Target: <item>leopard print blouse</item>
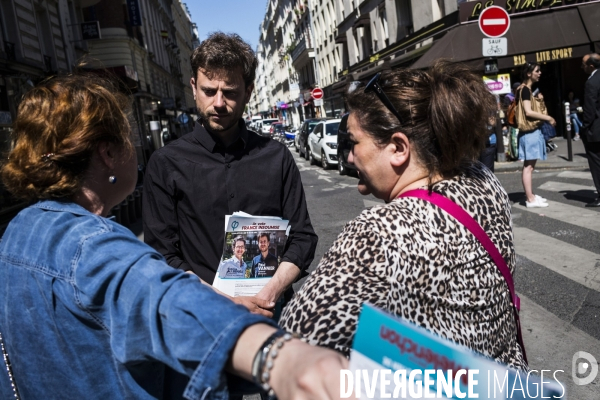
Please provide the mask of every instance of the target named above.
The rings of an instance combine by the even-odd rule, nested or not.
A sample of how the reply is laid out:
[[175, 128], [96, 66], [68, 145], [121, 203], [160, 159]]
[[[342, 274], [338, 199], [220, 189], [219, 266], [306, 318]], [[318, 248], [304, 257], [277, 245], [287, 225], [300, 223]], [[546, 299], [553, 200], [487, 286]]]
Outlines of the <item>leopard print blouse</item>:
[[[448, 339], [471, 348], [502, 363], [524, 371], [528, 368], [516, 339], [516, 328], [508, 288], [501, 273], [484, 248], [467, 229], [444, 211], [427, 201], [408, 197], [363, 211], [357, 218], [348, 223], [304, 285], [285, 309], [280, 320], [281, 326], [289, 331], [300, 333], [312, 343], [333, 348], [346, 354], [350, 351], [362, 302], [368, 302], [398, 315]], [[460, 176], [433, 184], [433, 191], [446, 196], [464, 208], [483, 228], [498, 248], [513, 274], [515, 265], [510, 206], [508, 196], [494, 175], [478, 162], [467, 167]]]

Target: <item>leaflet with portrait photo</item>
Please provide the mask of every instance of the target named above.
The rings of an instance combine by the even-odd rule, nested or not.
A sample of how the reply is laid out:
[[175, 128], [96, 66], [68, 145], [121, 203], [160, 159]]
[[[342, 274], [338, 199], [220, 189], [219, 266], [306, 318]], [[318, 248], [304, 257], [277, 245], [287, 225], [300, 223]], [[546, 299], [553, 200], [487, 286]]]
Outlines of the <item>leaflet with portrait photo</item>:
[[254, 296], [262, 289], [273, 276], [277, 270], [285, 247], [289, 231], [289, 221], [278, 217], [262, 216], [255, 216], [242, 212], [237, 212], [231, 215], [227, 215], [225, 219], [225, 237], [222, 257], [212, 286], [230, 296]]
[[567, 398], [565, 386], [560, 381], [566, 378], [565, 372], [548, 370], [524, 373], [510, 368], [458, 344], [434, 334], [423, 328], [368, 304], [363, 305], [353, 343], [349, 369], [341, 372], [341, 398], [347, 398], [354, 394], [357, 399], [401, 398], [410, 399], [430, 398], [449, 399], [516, 399]]

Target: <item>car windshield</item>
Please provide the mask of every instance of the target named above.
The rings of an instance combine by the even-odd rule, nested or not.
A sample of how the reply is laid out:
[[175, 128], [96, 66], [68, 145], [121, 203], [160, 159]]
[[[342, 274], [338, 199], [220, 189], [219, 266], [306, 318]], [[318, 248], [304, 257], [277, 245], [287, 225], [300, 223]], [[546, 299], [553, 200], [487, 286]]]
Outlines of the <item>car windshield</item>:
[[338, 130], [339, 126], [339, 122], [337, 122], [335, 123], [326, 124], [325, 126], [326, 132], [324, 133], [328, 136], [335, 135], [337, 135]]
[[277, 121], [263, 121], [263, 125], [266, 126], [268, 126]]
[[308, 133], [310, 134], [319, 123], [321, 121], [316, 121], [314, 122], [309, 122], [308, 125]]

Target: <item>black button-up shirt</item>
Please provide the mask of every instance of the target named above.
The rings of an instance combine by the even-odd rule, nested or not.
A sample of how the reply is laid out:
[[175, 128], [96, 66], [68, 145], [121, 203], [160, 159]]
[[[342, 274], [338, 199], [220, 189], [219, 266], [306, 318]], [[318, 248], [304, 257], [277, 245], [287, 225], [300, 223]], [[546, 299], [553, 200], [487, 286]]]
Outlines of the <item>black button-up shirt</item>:
[[314, 257], [317, 241], [317, 236], [312, 227], [307, 209], [300, 173], [289, 150], [280, 143], [247, 130], [244, 123], [240, 121], [240, 134], [237, 140], [226, 148], [198, 123], [192, 132], [156, 151], [149, 160], [144, 181], [143, 208], [144, 238], [147, 243], [163, 254], [170, 265], [183, 270], [192, 270], [205, 281], [212, 283], [222, 255], [224, 242], [225, 216], [240, 210], [253, 215], [278, 216], [290, 221], [291, 228], [282, 259], [293, 263], [300, 268], [304, 275]]

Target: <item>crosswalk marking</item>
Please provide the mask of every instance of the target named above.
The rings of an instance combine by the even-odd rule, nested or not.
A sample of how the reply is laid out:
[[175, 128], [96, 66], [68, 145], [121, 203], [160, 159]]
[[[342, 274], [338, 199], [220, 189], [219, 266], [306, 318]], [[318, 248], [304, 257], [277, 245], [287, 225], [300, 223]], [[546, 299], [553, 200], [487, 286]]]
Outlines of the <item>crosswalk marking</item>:
[[556, 176], [563, 178], [586, 179], [587, 179], [591, 180], [592, 178], [591, 174], [588, 170], [588, 172], [578, 171], [564, 171], [560, 173]]
[[600, 213], [584, 208], [583, 206], [579, 207], [549, 200], [548, 201], [549, 207], [541, 209], [539, 208], [528, 208], [523, 205], [516, 203], [512, 205], [513, 209], [517, 209], [537, 214], [542, 214], [546, 217], [552, 218], [559, 221], [595, 231], [600, 232]]
[[513, 227], [515, 251], [520, 255], [561, 275], [586, 287], [600, 292], [600, 255], [551, 237], [539, 233], [523, 227]]
[[596, 190], [594, 186], [588, 186], [570, 183], [552, 181], [548, 181], [537, 187], [538, 189], [553, 192], [578, 192], [577, 194], [583, 197], [596, 198]]
[[521, 310], [520, 317], [524, 342], [529, 358], [529, 365], [531, 369], [539, 370], [563, 370], [565, 373], [558, 373], [557, 377], [567, 388], [568, 399], [598, 399], [597, 385], [592, 384], [584, 386], [578, 386], [574, 384], [571, 377], [572, 367], [572, 357], [578, 351], [585, 351], [597, 357], [600, 356], [600, 341], [575, 327], [570, 322], [564, 321], [530, 299], [521, 295]]

